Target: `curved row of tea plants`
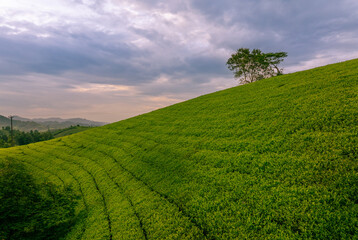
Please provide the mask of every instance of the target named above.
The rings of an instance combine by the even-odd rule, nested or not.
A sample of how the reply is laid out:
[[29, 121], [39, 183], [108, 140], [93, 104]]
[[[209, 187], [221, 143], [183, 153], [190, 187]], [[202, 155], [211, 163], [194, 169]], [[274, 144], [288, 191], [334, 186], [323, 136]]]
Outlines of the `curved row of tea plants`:
[[73, 184], [82, 198], [82, 202], [78, 207], [79, 220], [66, 239], [309, 239], [358, 239], [358, 60], [346, 62], [264, 80], [207, 95], [123, 121], [54, 140], [0, 151], [0, 159], [8, 157], [15, 158], [22, 162], [33, 172], [35, 177], [46, 178], [58, 184]]

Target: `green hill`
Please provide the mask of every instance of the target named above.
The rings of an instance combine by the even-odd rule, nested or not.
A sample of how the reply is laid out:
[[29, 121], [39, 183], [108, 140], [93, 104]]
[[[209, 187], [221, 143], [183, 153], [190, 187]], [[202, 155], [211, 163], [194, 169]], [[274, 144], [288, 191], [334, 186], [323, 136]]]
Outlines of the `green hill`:
[[69, 136], [26, 146], [0, 150], [0, 158], [19, 159], [38, 178], [45, 178], [57, 184], [72, 183], [83, 198], [77, 212], [86, 212], [87, 217], [80, 219], [66, 239], [358, 239], [358, 59], [305, 71], [276, 77], [206, 95], [178, 104], [129, 119]]
[[73, 134], [87, 130], [92, 128], [93, 127], [83, 126], [72, 126], [70, 127], [53, 131], [52, 132], [52, 133], [54, 137], [55, 138], [67, 136]]

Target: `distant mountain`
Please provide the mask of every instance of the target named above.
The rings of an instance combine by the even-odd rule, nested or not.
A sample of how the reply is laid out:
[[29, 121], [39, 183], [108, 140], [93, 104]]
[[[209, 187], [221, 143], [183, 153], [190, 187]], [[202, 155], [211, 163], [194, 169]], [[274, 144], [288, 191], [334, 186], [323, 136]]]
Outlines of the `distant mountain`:
[[24, 121], [33, 121], [31, 119], [25, 118], [19, 116], [15, 116], [14, 115], [13, 120]]
[[75, 125], [88, 126], [102, 126], [108, 123], [103, 122], [98, 122], [85, 119], [81, 118], [72, 118], [68, 119], [56, 118], [35, 118], [29, 120], [32, 121], [40, 123], [52, 122], [65, 123], [75, 123]]
[[[102, 126], [107, 123], [93, 121], [81, 118], [61, 119], [63, 118], [37, 118], [33, 119], [25, 118], [18, 116], [14, 116], [13, 120], [13, 124], [14, 128], [23, 131], [37, 130], [42, 131], [50, 130], [55, 129], [61, 129], [66, 128], [72, 126], [93, 126], [91, 127]], [[10, 119], [4, 116], [0, 116], [0, 127], [10, 126]]]
[[[33, 130], [44, 131], [48, 130], [47, 126], [42, 125], [42, 124], [31, 121], [26, 121], [16, 120], [14, 117], [13, 121], [13, 125], [14, 129], [17, 129], [23, 131], [28, 131]], [[4, 116], [0, 115], [0, 127], [5, 127], [10, 126], [10, 119]]]

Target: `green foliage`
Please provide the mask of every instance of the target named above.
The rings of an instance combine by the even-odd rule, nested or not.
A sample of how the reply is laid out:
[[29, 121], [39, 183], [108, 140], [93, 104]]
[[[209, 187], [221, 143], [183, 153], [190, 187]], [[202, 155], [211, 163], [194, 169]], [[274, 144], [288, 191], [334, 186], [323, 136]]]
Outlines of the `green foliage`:
[[[71, 126], [67, 128], [43, 132], [40, 132], [36, 130], [30, 130], [29, 132], [25, 132], [17, 130], [13, 130], [14, 138], [14, 145], [24, 145], [41, 141], [44, 141], [73, 134], [76, 133], [87, 130], [93, 127], [82, 126], [76, 125], [78, 126]], [[5, 148], [11, 146], [11, 132], [10, 127], [3, 127], [0, 131], [0, 148]]]
[[236, 53], [231, 55], [226, 64], [227, 64], [229, 69], [234, 72], [234, 76], [239, 79], [239, 83], [242, 84], [250, 83], [259, 80], [275, 76], [282, 75], [282, 70], [278, 66], [283, 60], [283, 58], [287, 57], [287, 52], [268, 53], [264, 53], [258, 49], [254, 49], [250, 52], [249, 48], [239, 48]]
[[[53, 138], [53, 134], [49, 131], [45, 132], [40, 132], [36, 130], [30, 130], [29, 132], [25, 132], [17, 130], [13, 130], [14, 144], [17, 145], [25, 145], [27, 144], [36, 142], [49, 140]], [[5, 147], [10, 147], [11, 145], [11, 132], [10, 127], [2, 127], [2, 130], [0, 130], [0, 148]]]
[[6, 156], [17, 158], [36, 176], [45, 176], [53, 183], [71, 183], [82, 199], [75, 211], [84, 215], [65, 239], [318, 239], [358, 239], [358, 233], [358, 84], [358, 59], [346, 62], [292, 74], [284, 75], [221, 91], [112, 124], [57, 139], [24, 146], [0, 150], [0, 160]]
[[29, 175], [21, 164], [9, 160], [1, 163], [0, 174], [0, 239], [58, 239], [66, 234], [70, 226], [73, 222], [75, 214], [75, 208], [77, 197], [70, 187], [59, 187], [48, 182], [40, 184], [36, 183], [33, 178]]

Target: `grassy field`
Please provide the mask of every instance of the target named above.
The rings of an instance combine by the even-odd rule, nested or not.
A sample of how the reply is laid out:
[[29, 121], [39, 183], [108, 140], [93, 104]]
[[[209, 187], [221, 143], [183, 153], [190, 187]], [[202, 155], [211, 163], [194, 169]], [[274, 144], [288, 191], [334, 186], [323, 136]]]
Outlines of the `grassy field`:
[[93, 127], [83, 126], [72, 126], [67, 128], [61, 129], [60, 129], [52, 131], [53, 137], [55, 138], [67, 136], [72, 134], [81, 132], [89, 129]]
[[272, 78], [210, 94], [126, 120], [54, 140], [7, 149], [0, 149], [0, 159], [16, 159], [24, 163], [36, 178], [45, 178], [57, 184], [72, 184], [83, 198], [78, 207], [79, 220], [66, 239], [358, 239], [358, 59], [309, 70]]

